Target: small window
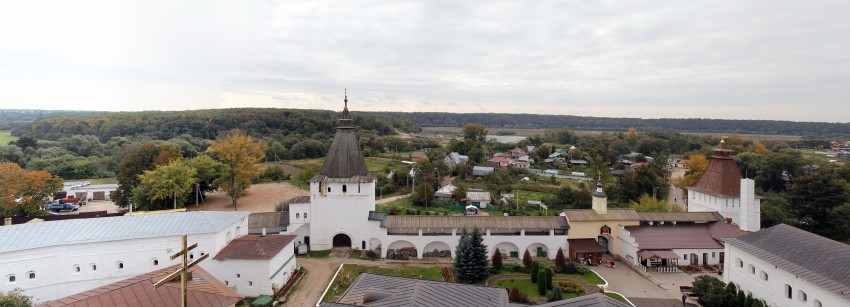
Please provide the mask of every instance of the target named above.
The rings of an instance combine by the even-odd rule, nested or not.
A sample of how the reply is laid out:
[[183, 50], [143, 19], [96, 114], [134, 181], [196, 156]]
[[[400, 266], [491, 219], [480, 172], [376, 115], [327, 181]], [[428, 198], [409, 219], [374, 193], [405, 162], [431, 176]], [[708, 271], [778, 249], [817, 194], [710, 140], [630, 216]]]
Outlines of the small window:
[[9, 283], [13, 283], [16, 282], [16, 276], [14, 275], [9, 275], [8, 278]]
[[737, 258], [736, 261], [738, 266], [742, 268], [743, 268], [743, 261], [739, 258]]
[[240, 278], [241, 276], [241, 275], [237, 273], [235, 276], [237, 277], [235, 278]]
[[328, 187], [327, 190], [330, 194], [331, 191], [331, 187]]
[[80, 266], [78, 265], [74, 265], [73, 268], [75, 273], [79, 273], [81, 270]]
[[296, 213], [296, 219], [299, 219], [300, 217], [300, 213]]
[[343, 185], [342, 188], [342, 192], [345, 193], [347, 192], [347, 185]]
[[229, 287], [229, 281], [225, 280], [225, 285], [228, 285]]
[[253, 285], [252, 281], [249, 281], [248, 284], [248, 286], [252, 286]]
[[798, 299], [803, 302], [807, 302], [807, 295], [804, 291], [800, 290], [798, 290]]
[[91, 269], [92, 271], [96, 271], [97, 269], [97, 268], [96, 264], [91, 264]]
[[31, 279], [35, 279], [36, 275], [34, 272], [29, 272], [28, 276], [30, 280]]
[[785, 284], [785, 294], [786, 298], [790, 299], [792, 298], [792, 294], [793, 290], [791, 286], [787, 284]]
[[308, 216], [306, 212], [304, 213], [304, 217], [306, 220]]
[[118, 269], [120, 270], [124, 268], [124, 266], [123, 262], [120, 262], [120, 260], [117, 264]]
[[750, 264], [748, 267], [748, 269], [751, 274], [755, 274], [755, 268], [754, 266]]
[[158, 266], [159, 264], [158, 260], [157, 259], [153, 259], [153, 261], [152, 261], [154, 266]]
[[192, 253], [189, 254], [189, 259], [194, 259], [194, 254]]
[[714, 258], [716, 257], [716, 253], [714, 252], [712, 252], [711, 257]]
[[761, 279], [765, 281], [768, 281], [769, 280], [769, 276], [766, 272], [762, 271], [761, 270], [760, 275]]
[[688, 260], [688, 254], [684, 254], [684, 260]]

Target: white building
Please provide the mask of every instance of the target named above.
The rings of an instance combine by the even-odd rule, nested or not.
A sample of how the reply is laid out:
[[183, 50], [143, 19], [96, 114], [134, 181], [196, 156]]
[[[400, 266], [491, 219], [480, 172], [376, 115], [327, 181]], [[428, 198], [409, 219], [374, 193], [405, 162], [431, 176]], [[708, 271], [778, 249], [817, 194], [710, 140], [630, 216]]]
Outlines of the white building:
[[226, 285], [235, 289], [239, 294], [252, 297], [274, 294], [274, 288], [280, 289], [295, 272], [296, 263], [294, 249], [294, 235], [248, 235], [233, 240], [212, 259], [208, 265], [210, 273]]
[[727, 240], [725, 247], [726, 257], [725, 261], [724, 282], [733, 282], [742, 290], [756, 298], [763, 299], [770, 306], [812, 306], [816, 307], [831, 306], [850, 306], [850, 246], [784, 224], [780, 224], [736, 239]]
[[730, 155], [732, 151], [726, 146], [725, 141], [721, 141], [719, 145], [714, 149], [715, 154], [711, 158], [705, 171], [695, 186], [688, 188], [688, 198], [687, 203], [689, 212], [717, 212], [738, 225], [742, 230], [754, 232], [760, 230], [760, 198], [756, 197], [755, 192], [754, 181], [750, 179], [743, 179], [740, 170]]
[[[179, 259], [169, 261], [169, 256], [181, 248], [181, 236], [187, 233], [189, 242], [199, 244], [189, 255], [190, 259], [208, 253], [213, 257], [232, 240], [248, 233], [248, 212], [183, 212], [178, 213], [79, 219], [23, 224], [0, 227], [0, 289], [7, 291], [20, 287], [38, 303], [67, 296], [163, 268], [178, 263]], [[211, 262], [205, 261], [200, 265], [209, 271]]]
[[[553, 258], [559, 248], [567, 251], [567, 232], [569, 227], [565, 217], [427, 216], [387, 216], [385, 212], [375, 212], [375, 175], [367, 170], [348, 109], [346, 104], [321, 172], [310, 180], [310, 196], [297, 198], [290, 202], [288, 233], [296, 235], [296, 245], [305, 242], [313, 250], [326, 250], [335, 247], [347, 247], [378, 252], [382, 257], [399, 258], [447, 257], [452, 255], [461, 233], [465, 229], [479, 228], [484, 234], [484, 241], [492, 254], [497, 248], [507, 256], [521, 256], [527, 249], [533, 256]], [[486, 202], [490, 201], [488, 192]]]
[[[727, 239], [741, 236], [747, 234], [734, 225], [716, 221], [707, 223], [684, 223], [670, 222], [648, 225], [626, 226], [620, 226], [619, 237], [619, 255], [629, 263], [647, 270], [665, 271], [674, 270], [677, 265], [711, 265], [723, 263], [725, 258], [723, 242]], [[665, 213], [670, 216], [681, 215], [688, 215], [688, 213]]]

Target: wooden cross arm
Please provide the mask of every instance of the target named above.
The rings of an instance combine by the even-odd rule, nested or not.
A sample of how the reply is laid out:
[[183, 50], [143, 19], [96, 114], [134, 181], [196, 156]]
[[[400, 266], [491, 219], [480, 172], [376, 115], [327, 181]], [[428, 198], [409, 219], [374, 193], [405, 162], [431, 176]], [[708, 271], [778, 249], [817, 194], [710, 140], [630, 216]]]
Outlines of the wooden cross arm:
[[169, 274], [159, 281], [154, 284], [155, 289], [179, 277], [185, 269], [188, 273], [188, 269], [194, 266], [199, 262], [209, 257], [209, 253], [202, 256], [186, 265], [186, 268], [181, 268]]
[[176, 258], [181, 256], [184, 253], [193, 249], [197, 247], [197, 243], [194, 243], [186, 248], [185, 250], [181, 250], [174, 254], [170, 256], [171, 261], [172, 260]]

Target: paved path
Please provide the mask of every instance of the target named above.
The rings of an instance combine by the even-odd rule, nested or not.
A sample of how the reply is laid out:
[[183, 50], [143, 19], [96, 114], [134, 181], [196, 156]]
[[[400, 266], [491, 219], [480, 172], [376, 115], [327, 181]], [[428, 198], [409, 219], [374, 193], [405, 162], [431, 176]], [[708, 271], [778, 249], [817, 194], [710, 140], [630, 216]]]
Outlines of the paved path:
[[[585, 288], [587, 294], [592, 294], [598, 292], [598, 286], [594, 285], [589, 285], [583, 280], [577, 277], [563, 274], [555, 274], [553, 279], [564, 279], [574, 281], [578, 283]], [[498, 275], [491, 278], [487, 280], [486, 284], [489, 286], [495, 286], [498, 281], [509, 279], [530, 279], [530, 274], [506, 274], [504, 275]]]
[[343, 260], [348, 260], [343, 258], [320, 258], [298, 257], [296, 261], [306, 269], [307, 273], [299, 283], [295, 292], [287, 304], [290, 306], [314, 306], [330, 281], [331, 278]]
[[[680, 206], [685, 212], [687, 209], [685, 202], [683, 198], [683, 194], [680, 188], [675, 186], [671, 185], [669, 190], [668, 199], [668, 203], [674, 203]], [[677, 178], [683, 177], [686, 173], [688, 169], [680, 168], [674, 168], [671, 172], [671, 182]]]
[[593, 267], [591, 270], [595, 272], [609, 283], [608, 290], [620, 293], [630, 299], [634, 297], [639, 298], [679, 299], [681, 298], [674, 296], [669, 292], [660, 286], [654, 281], [649, 279], [627, 267], [627, 264], [617, 261], [616, 268], [612, 269], [604, 266]]

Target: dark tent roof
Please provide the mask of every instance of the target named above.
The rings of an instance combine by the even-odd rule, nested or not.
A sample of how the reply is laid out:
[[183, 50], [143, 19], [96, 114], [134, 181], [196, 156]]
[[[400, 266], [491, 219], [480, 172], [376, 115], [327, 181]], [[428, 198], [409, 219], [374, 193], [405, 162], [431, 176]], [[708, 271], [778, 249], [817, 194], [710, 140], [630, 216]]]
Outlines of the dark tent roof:
[[347, 97], [346, 99], [346, 107], [343, 113], [322, 168], [319, 174], [311, 179], [310, 182], [327, 182], [329, 178], [345, 178], [360, 177], [357, 182], [372, 182], [368, 180], [375, 178], [369, 174], [353, 124], [347, 109]]

